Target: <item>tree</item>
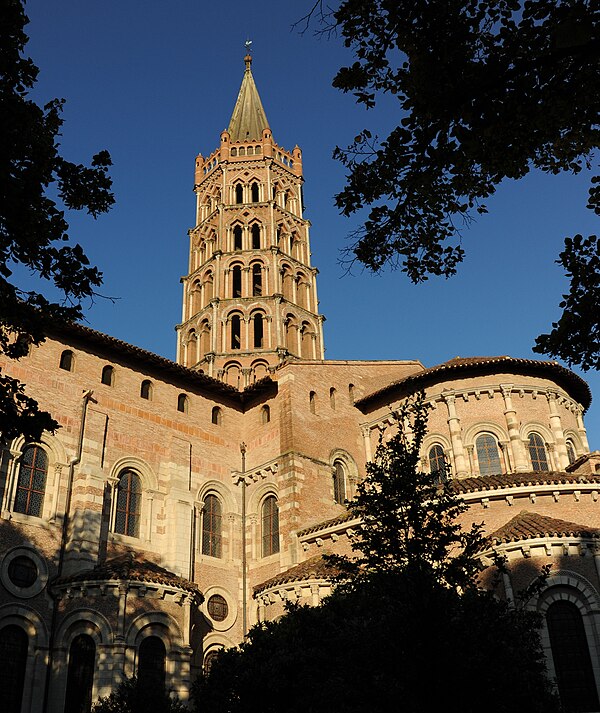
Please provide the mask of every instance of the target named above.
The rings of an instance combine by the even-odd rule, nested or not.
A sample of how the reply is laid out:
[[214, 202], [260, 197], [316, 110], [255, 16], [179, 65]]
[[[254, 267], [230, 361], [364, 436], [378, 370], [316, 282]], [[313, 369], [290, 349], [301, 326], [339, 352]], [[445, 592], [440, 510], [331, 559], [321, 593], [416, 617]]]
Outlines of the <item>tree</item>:
[[401, 711], [420, 713], [457, 709], [469, 713], [485, 709], [490, 713], [521, 711], [557, 712], [560, 706], [547, 680], [537, 629], [540, 618], [521, 607], [513, 608], [477, 586], [476, 550], [484, 544], [479, 525], [464, 533], [454, 519], [464, 510], [464, 504], [456, 498], [449, 483], [439, 483], [439, 475], [420, 471], [419, 453], [425, 431], [427, 409], [422, 394], [395, 413], [397, 432], [386, 442], [381, 442], [350, 509], [363, 520], [355, 542], [357, 561], [336, 557], [331, 563], [345, 572], [333, 594], [317, 607], [291, 606], [281, 620], [254, 626], [241, 646], [224, 651], [211, 664], [210, 672], [196, 681], [193, 693], [195, 712], [228, 713], [322, 712], [351, 713]]
[[186, 713], [188, 710], [178, 697], [171, 695], [161, 687], [156, 686], [148, 688], [141, 686], [135, 677], [123, 680], [115, 690], [105, 697], [101, 697], [92, 707], [92, 713]]
[[[365, 128], [348, 147], [335, 149], [334, 155], [348, 169], [346, 186], [336, 197], [336, 205], [345, 216], [371, 206], [366, 219], [348, 254], [375, 272], [387, 265], [399, 266], [414, 283], [435, 275], [452, 276], [465, 255], [460, 244], [461, 229], [472, 221], [474, 213], [487, 213], [485, 202], [505, 178], [520, 179], [534, 168], [553, 174], [565, 171], [576, 173], [590, 166], [600, 143], [600, 6], [593, 0], [343, 0], [329, 13], [318, 0], [304, 20], [318, 13], [326, 31], [339, 33], [357, 61], [339, 70], [332, 84], [344, 92], [352, 92], [360, 104], [373, 108], [382, 94], [393, 95], [398, 102], [399, 124], [382, 140]], [[538, 338], [535, 350], [579, 364], [585, 369], [600, 366], [600, 310], [578, 309], [581, 285], [585, 286], [589, 304], [600, 304], [599, 243], [594, 235], [586, 240], [567, 240], [561, 261], [574, 282], [563, 304], [564, 314], [551, 333]], [[598, 212], [598, 188], [592, 185], [589, 207]], [[597, 264], [589, 262], [592, 252]]]
[[[38, 69], [30, 58], [22, 55], [28, 38], [23, 30], [28, 22], [22, 0], [5, 0], [2, 4], [0, 28], [0, 131], [3, 139], [0, 154], [0, 350], [10, 358], [18, 359], [27, 354], [30, 346], [42, 343], [48, 324], [80, 319], [82, 315], [81, 300], [92, 295], [103, 278], [97, 268], [91, 266], [81, 246], [71, 243], [65, 209], [85, 210], [94, 217], [108, 210], [114, 201], [107, 169], [111, 164], [110, 155], [104, 150], [94, 156], [89, 167], [67, 161], [59, 152], [62, 100], [54, 99], [42, 108], [27, 96], [36, 83]], [[48, 413], [39, 410], [36, 402], [25, 395], [23, 384], [11, 377], [0, 375], [0, 432], [6, 441], [22, 433], [29, 439], [38, 439], [44, 429], [52, 431], [59, 426]], [[38, 292], [22, 290], [14, 281], [15, 266], [19, 266], [53, 284], [64, 296], [62, 303], [51, 301]]]

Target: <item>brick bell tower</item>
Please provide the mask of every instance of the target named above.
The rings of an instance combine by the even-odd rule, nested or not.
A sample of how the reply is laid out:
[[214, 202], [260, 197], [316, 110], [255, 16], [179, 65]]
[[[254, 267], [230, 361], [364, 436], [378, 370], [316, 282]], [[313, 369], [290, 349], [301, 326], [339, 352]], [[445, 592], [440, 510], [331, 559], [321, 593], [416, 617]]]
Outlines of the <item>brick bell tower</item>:
[[324, 359], [322, 317], [318, 313], [316, 270], [310, 264], [309, 222], [303, 218], [302, 183], [302, 155], [298, 145], [290, 153], [275, 143], [251, 72], [252, 56], [246, 55], [244, 76], [228, 129], [222, 133], [220, 147], [206, 158], [198, 154], [195, 165], [196, 225], [190, 232], [189, 274], [183, 278], [183, 302], [182, 323], [176, 327], [178, 337], [177, 362], [199, 370], [242, 389], [264, 376], [285, 358]]

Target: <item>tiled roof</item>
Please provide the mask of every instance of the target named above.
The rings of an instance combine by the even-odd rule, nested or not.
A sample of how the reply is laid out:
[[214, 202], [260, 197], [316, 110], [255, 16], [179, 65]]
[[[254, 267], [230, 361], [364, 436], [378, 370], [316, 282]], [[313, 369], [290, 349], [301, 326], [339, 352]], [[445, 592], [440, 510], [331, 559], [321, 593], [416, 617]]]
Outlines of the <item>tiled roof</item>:
[[488, 536], [490, 540], [495, 544], [515, 542], [543, 537], [560, 537], [571, 536], [584, 538], [600, 538], [600, 529], [586, 526], [526, 511], [522, 511], [507, 523]]
[[428, 385], [447, 378], [492, 374], [498, 372], [520, 374], [524, 373], [539, 375], [552, 380], [559, 384], [572, 396], [587, 409], [591, 403], [591, 392], [587, 383], [573, 372], [554, 361], [544, 361], [516, 358], [504, 355], [492, 357], [456, 357], [448, 361], [394, 382], [356, 401], [356, 406], [361, 408], [385, 397], [393, 398], [391, 393], [399, 388], [403, 388], [413, 392]]
[[92, 348], [127, 359], [140, 364], [146, 369], [154, 367], [169, 377], [178, 379], [191, 388], [199, 387], [206, 391], [214, 392], [239, 402], [243, 403], [246, 398], [273, 386], [273, 382], [270, 377], [264, 377], [241, 393], [234, 387], [194, 369], [189, 368], [146, 350], [123, 341], [78, 323], [53, 324], [48, 329], [48, 334], [59, 337], [63, 337], [69, 341], [79, 341]]
[[161, 584], [192, 592], [199, 593], [197, 584], [178, 576], [166, 569], [131, 552], [101, 562], [91, 569], [60, 578], [54, 581], [53, 585], [61, 585], [80, 582], [115, 581], [135, 581]]
[[452, 480], [451, 485], [458, 494], [495, 490], [512, 487], [535, 485], [567, 484], [576, 483], [597, 485], [600, 489], [600, 476], [585, 474], [562, 472], [528, 472], [472, 477]]
[[331, 579], [340, 571], [336, 567], [324, 559], [323, 555], [316, 555], [302, 562], [254, 587], [254, 591], [256, 594], [266, 589], [291, 582], [312, 579]]
[[298, 531], [297, 535], [301, 536], [325, 529], [332, 526], [346, 522], [355, 518], [353, 514], [347, 511], [336, 517], [315, 524]]

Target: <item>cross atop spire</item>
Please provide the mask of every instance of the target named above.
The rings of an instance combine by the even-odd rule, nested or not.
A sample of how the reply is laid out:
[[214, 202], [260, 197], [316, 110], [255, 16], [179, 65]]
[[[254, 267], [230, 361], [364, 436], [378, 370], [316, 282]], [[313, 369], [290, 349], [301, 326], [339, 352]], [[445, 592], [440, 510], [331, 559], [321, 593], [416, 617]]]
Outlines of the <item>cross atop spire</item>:
[[[244, 57], [245, 71], [237, 100], [230, 121], [228, 129], [232, 142], [241, 141], [252, 141], [261, 139], [263, 130], [270, 127], [251, 72], [252, 57], [249, 53]], [[246, 49], [249, 51], [249, 39], [246, 43]]]

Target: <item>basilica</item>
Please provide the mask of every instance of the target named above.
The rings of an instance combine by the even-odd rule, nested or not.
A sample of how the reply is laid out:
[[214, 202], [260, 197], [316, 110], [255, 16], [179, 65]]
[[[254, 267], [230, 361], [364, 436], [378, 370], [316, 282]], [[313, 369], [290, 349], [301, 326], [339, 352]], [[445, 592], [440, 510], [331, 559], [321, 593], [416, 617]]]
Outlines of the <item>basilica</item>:
[[301, 148], [286, 149], [276, 143], [252, 75], [252, 57], [246, 56], [240, 91], [227, 127], [211, 155], [195, 157], [195, 208], [175, 362], [81, 325], [56, 325], [46, 341], [18, 362], [0, 358], [2, 370], [26, 383], [28, 392], [60, 422], [60, 430], [33, 443], [20, 439], [3, 445], [0, 465], [0, 700], [3, 713], [83, 713], [127, 676], [152, 677], [186, 700], [192, 681], [221, 648], [236, 645], [253, 624], [281, 616], [288, 601], [317, 605], [331, 591], [322, 554], [349, 551], [352, 535], [360, 525], [345, 509], [383, 433], [392, 426], [394, 405], [421, 390], [431, 406], [428, 434], [423, 444], [422, 467], [434, 471], [448, 465], [455, 489], [469, 505], [464, 524], [484, 521], [490, 549], [479, 553], [485, 566], [496, 551], [506, 556], [509, 566], [501, 581], [502, 595], [512, 600], [547, 563], [552, 567], [545, 589], [530, 605], [544, 616], [542, 636], [549, 674], [572, 711], [600, 711], [600, 452], [590, 452], [583, 418], [592, 398], [586, 382], [556, 362], [501, 356], [457, 357], [428, 369], [419, 361], [325, 361], [316, 268], [311, 265], [309, 223], [303, 213], [303, 161]]

